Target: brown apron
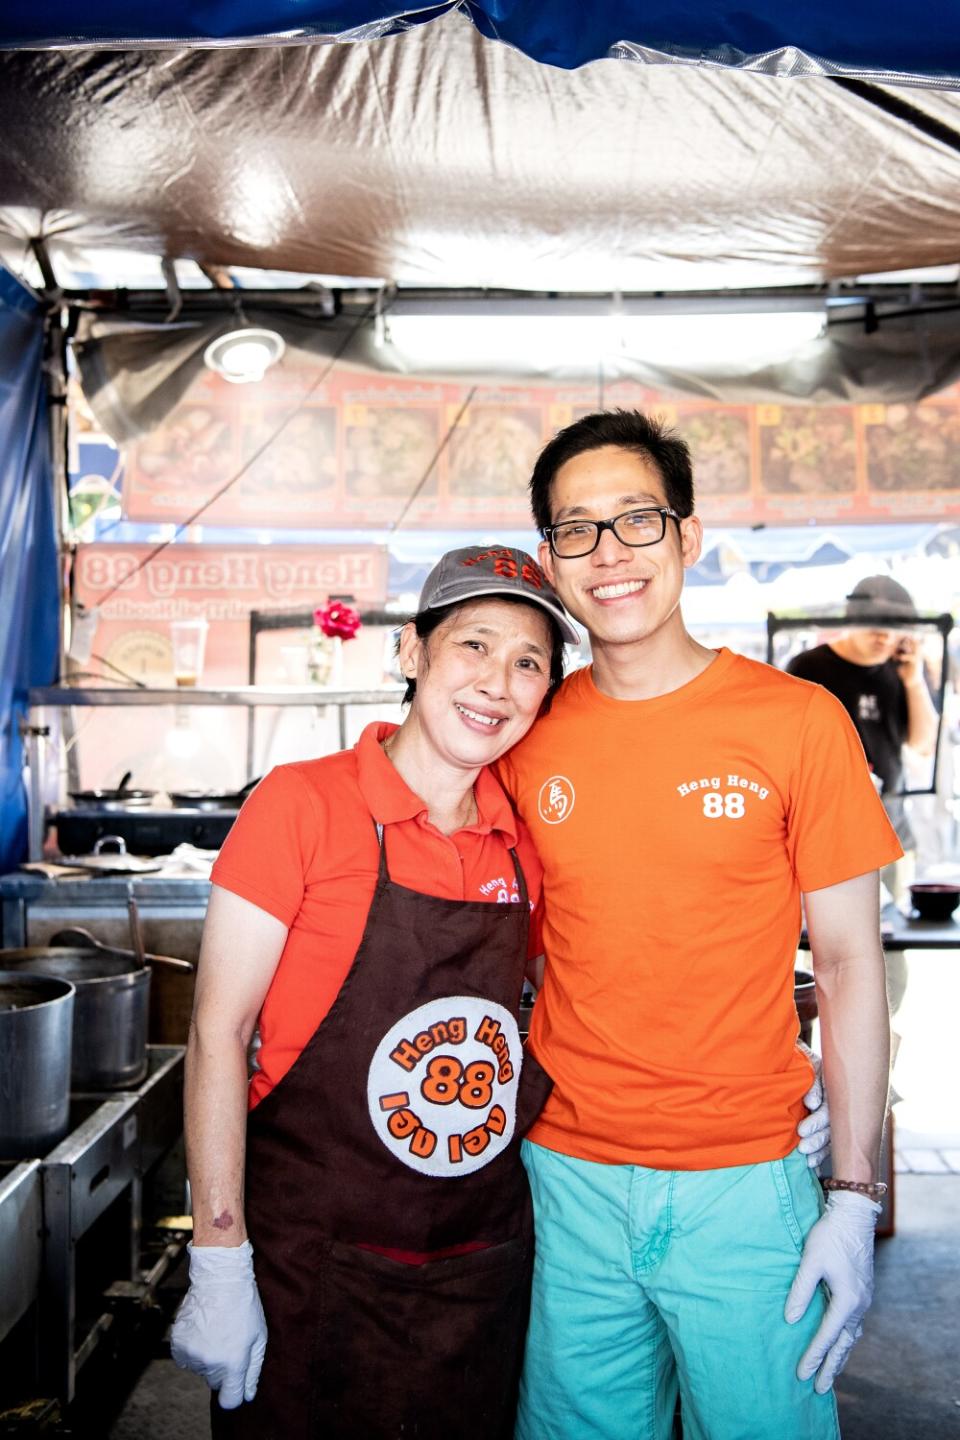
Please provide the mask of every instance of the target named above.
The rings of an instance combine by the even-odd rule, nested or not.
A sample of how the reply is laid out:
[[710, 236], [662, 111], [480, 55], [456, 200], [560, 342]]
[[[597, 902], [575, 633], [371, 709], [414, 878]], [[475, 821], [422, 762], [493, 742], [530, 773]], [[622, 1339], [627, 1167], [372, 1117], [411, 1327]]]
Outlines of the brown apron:
[[[227, 1413], [212, 1403], [214, 1436], [276, 1440], [508, 1440], [512, 1433], [532, 1265], [532, 1215], [518, 1143], [541, 1107], [552, 1083], [531, 1055], [521, 1053], [516, 1021], [527, 949], [529, 906], [523, 873], [513, 850], [520, 903], [449, 901], [403, 888], [390, 880], [381, 826], [377, 887], [359, 949], [337, 999], [291, 1069], [249, 1115], [245, 1211], [270, 1338], [255, 1400]], [[433, 1254], [472, 1243], [485, 1247], [413, 1265], [377, 1252], [385, 1249]]]

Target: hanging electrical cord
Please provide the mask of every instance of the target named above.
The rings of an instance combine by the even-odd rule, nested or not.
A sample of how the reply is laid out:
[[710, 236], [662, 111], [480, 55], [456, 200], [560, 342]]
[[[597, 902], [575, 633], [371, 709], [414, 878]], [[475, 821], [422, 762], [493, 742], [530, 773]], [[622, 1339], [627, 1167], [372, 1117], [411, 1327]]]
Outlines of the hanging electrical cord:
[[294, 408], [290, 410], [268, 437], [244, 462], [239, 469], [189, 516], [177, 525], [172, 535], [155, 546], [120, 580], [96, 597], [88, 609], [99, 608], [119, 590], [132, 576], [140, 572], [167, 548], [240, 480], [273, 444], [303, 409], [307, 401], [325, 381], [352, 341], [374, 312], [377, 304], [375, 299], [361, 314], [341, 342], [324, 368], [305, 390]]

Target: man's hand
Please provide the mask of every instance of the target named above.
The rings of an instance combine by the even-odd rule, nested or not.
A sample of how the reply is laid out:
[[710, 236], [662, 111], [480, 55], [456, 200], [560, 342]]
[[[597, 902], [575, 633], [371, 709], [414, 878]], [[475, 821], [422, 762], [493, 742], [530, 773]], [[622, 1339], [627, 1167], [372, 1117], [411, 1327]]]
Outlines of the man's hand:
[[831, 1138], [829, 1105], [823, 1084], [821, 1057], [802, 1042], [798, 1042], [798, 1047], [812, 1064], [815, 1072], [813, 1084], [803, 1097], [803, 1103], [811, 1113], [798, 1124], [797, 1133], [801, 1137], [797, 1149], [806, 1156], [808, 1167], [818, 1170], [830, 1154]]
[[895, 652], [894, 659], [899, 676], [905, 686], [921, 683], [923, 679], [923, 658], [921, 646], [916, 636], [907, 634], [902, 637]]
[[826, 1394], [843, 1367], [855, 1343], [862, 1333], [862, 1319], [872, 1300], [874, 1233], [880, 1206], [865, 1196], [852, 1192], [831, 1192], [824, 1215], [817, 1221], [807, 1236], [798, 1272], [791, 1287], [783, 1313], [791, 1325], [803, 1317], [821, 1281], [827, 1285], [831, 1298], [818, 1330], [797, 1367], [797, 1378], [806, 1381], [816, 1374], [815, 1391]]
[[189, 1247], [190, 1287], [176, 1315], [171, 1338], [171, 1356], [179, 1367], [196, 1372], [206, 1380], [211, 1389], [219, 1391], [219, 1405], [226, 1410], [236, 1408], [244, 1401], [254, 1399], [267, 1343], [267, 1328], [253, 1269], [251, 1244], [248, 1240], [238, 1247]]

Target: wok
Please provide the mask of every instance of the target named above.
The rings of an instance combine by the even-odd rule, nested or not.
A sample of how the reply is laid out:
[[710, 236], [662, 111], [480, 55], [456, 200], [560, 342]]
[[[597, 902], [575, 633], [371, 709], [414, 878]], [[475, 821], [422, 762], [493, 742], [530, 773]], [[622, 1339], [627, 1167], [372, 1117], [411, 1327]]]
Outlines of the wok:
[[156, 791], [138, 788], [130, 788], [129, 783], [133, 772], [128, 771], [123, 776], [117, 787], [96, 788], [69, 792], [71, 800], [80, 805], [93, 805], [108, 811], [123, 811], [130, 808], [142, 808], [148, 806], [155, 796]]
[[246, 798], [259, 782], [260, 776], [249, 781], [239, 790], [232, 792], [221, 792], [210, 790], [194, 789], [170, 792], [170, 800], [175, 808], [195, 808], [204, 810], [240, 808]]

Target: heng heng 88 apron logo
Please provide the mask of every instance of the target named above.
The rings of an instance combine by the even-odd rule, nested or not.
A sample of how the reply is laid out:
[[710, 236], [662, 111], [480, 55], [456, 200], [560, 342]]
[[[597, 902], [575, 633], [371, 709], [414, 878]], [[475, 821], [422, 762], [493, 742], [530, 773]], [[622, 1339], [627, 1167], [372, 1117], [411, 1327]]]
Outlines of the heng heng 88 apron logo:
[[399, 1020], [379, 1043], [368, 1072], [368, 1104], [371, 1120], [381, 1140], [398, 1160], [420, 1173], [441, 1178], [455, 1178], [472, 1173], [488, 1164], [506, 1149], [514, 1135], [518, 1084], [523, 1059], [516, 1018], [501, 1005], [475, 997], [454, 996], [432, 1000]]

